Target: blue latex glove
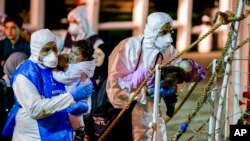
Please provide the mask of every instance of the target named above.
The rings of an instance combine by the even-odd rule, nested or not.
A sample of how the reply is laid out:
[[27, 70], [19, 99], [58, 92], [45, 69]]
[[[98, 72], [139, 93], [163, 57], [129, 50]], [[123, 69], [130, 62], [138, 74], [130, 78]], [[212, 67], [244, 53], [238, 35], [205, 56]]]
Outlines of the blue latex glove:
[[72, 95], [75, 101], [79, 101], [90, 97], [94, 91], [94, 87], [92, 83], [89, 83], [89, 84], [78, 86], [78, 85], [69, 92], [72, 94]]
[[[164, 97], [170, 94], [173, 94], [175, 90], [173, 89], [175, 88], [171, 88], [167, 90], [166, 90], [162, 88], [160, 88], [160, 92], [159, 92], [161, 97]], [[152, 87], [147, 90], [150, 95], [151, 98], [154, 98], [154, 95], [155, 87]]]
[[87, 103], [88, 102], [82, 101], [78, 101], [80, 102], [77, 102], [67, 108], [66, 107], [66, 111], [72, 115], [80, 115], [88, 111], [89, 107]]

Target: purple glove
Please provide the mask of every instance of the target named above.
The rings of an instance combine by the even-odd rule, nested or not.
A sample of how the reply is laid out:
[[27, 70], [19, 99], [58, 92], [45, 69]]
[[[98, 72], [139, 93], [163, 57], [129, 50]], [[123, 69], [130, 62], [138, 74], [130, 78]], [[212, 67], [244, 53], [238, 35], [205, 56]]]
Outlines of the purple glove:
[[147, 76], [149, 73], [151, 71], [145, 68], [138, 68], [137, 70], [129, 74], [123, 78], [123, 80], [129, 83], [131, 89], [134, 90], [136, 89]]

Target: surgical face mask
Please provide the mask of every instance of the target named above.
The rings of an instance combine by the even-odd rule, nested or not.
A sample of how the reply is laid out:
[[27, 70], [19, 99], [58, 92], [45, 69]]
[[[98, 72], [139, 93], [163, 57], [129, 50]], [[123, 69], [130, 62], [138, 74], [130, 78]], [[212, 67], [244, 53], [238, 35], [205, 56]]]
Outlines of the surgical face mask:
[[43, 56], [42, 60], [42, 64], [46, 67], [51, 68], [55, 68], [57, 66], [58, 62], [58, 58], [57, 53], [53, 52], [55, 51], [50, 50], [46, 56]]
[[171, 38], [171, 33], [168, 33], [162, 36], [157, 37], [156, 41], [155, 42], [156, 47], [161, 51], [159, 52], [163, 52], [162, 53], [166, 51], [169, 46], [171, 46], [171, 44], [173, 41], [172, 36]]
[[68, 30], [71, 35], [76, 36], [78, 33], [80, 29], [78, 24], [74, 23], [70, 23], [69, 26]]

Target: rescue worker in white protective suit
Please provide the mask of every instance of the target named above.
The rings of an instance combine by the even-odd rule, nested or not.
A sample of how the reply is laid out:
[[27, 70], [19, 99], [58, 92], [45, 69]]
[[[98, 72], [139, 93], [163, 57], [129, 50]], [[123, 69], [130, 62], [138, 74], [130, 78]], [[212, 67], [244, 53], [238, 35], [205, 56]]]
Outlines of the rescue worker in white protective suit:
[[[17, 102], [8, 119], [5, 130], [6, 134], [12, 130], [11, 124], [14, 125], [13, 141], [69, 141], [73, 140], [72, 135], [73, 132], [68, 119], [68, 114], [72, 112], [79, 111], [85, 112], [88, 108], [86, 104], [80, 102], [81, 100], [91, 96], [93, 90], [93, 86], [92, 84], [81, 86], [77, 86], [69, 92], [66, 92], [63, 84], [56, 81], [52, 76], [52, 69], [56, 67], [58, 62], [57, 52], [55, 40], [55, 36], [47, 29], [42, 29], [35, 32], [31, 35], [31, 57], [25, 61], [14, 74], [11, 80], [11, 84], [13, 88]], [[13, 119], [16, 121], [13, 123]]]
[[[127, 102], [134, 91], [145, 78], [148, 74], [150, 69], [154, 68], [156, 64], [160, 64], [167, 61], [173, 57], [177, 54], [177, 50], [173, 47], [171, 43], [173, 42], [171, 35], [172, 26], [173, 22], [172, 18], [168, 14], [161, 12], [154, 12], [147, 17], [147, 23], [143, 35], [128, 38], [121, 41], [115, 48], [112, 53], [109, 57], [109, 67], [108, 74], [107, 87], [106, 87], [109, 99], [112, 104], [115, 108], [122, 108]], [[146, 129], [152, 121], [153, 105], [153, 99], [146, 97], [144, 89], [142, 89], [139, 96], [137, 98], [137, 102], [132, 113], [132, 125], [133, 139], [136, 141], [143, 136], [143, 134]], [[158, 122], [158, 141], [167, 141], [165, 124], [163, 119], [159, 117]], [[154, 85], [154, 74], [147, 83], [147, 87]], [[147, 133], [142, 140], [151, 140], [151, 133], [147, 131]], [[172, 62], [172, 66], [178, 62], [182, 60], [180, 58]]]
[[64, 46], [66, 47], [65, 49], [71, 48], [73, 44], [73, 41], [85, 40], [89, 40], [95, 49], [98, 46], [103, 43], [103, 41], [93, 30], [88, 21], [86, 9], [86, 7], [82, 5], [80, 6], [79, 6], [70, 11], [67, 17], [69, 23], [68, 32], [66, 36]]

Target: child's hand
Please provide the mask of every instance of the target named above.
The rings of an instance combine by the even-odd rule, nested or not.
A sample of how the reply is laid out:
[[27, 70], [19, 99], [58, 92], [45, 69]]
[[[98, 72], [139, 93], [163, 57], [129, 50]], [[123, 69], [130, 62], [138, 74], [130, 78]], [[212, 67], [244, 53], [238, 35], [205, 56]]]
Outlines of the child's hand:
[[58, 64], [57, 69], [63, 71], [65, 71], [67, 69], [68, 65], [68, 55], [66, 54], [62, 54], [58, 56]]

